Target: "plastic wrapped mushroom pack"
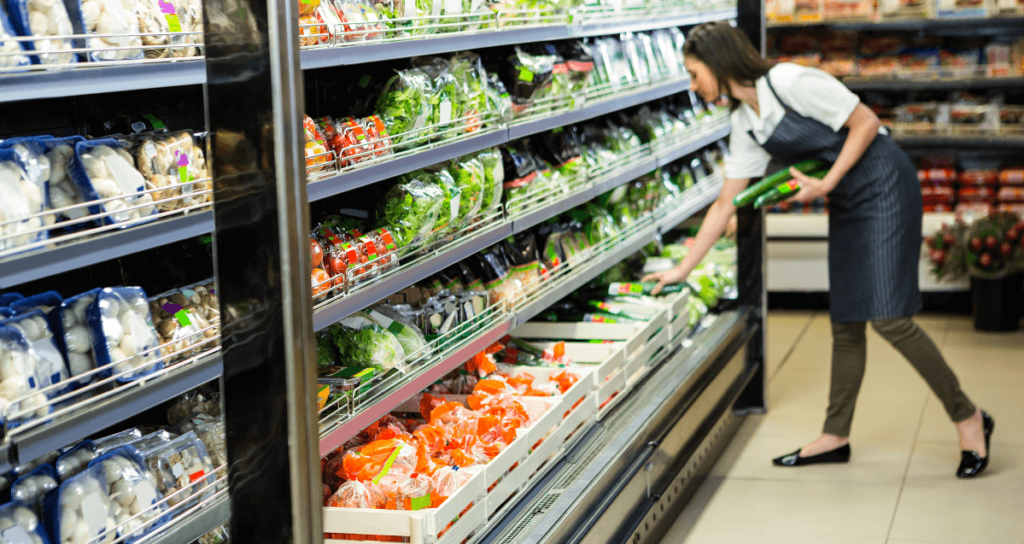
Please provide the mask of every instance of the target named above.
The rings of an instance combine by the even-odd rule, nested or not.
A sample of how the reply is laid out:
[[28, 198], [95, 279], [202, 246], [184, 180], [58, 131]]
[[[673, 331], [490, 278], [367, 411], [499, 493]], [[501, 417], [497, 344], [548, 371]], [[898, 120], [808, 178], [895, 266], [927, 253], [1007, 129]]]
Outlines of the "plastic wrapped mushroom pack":
[[175, 354], [175, 358], [185, 358], [216, 346], [215, 342], [205, 341], [217, 336], [219, 330], [220, 314], [214, 281], [210, 281], [167, 292], [151, 298], [149, 303], [154, 325], [162, 347], [160, 353], [164, 356]]

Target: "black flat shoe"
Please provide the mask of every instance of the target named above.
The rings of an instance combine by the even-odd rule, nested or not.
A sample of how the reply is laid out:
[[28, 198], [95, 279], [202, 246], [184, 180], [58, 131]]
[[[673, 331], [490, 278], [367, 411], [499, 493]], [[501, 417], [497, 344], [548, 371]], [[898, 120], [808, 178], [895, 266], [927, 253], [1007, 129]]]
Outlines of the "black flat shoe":
[[978, 476], [987, 467], [989, 459], [991, 456], [990, 443], [990, 439], [994, 429], [994, 419], [984, 411], [982, 410], [983, 426], [986, 448], [986, 457], [982, 457], [975, 451], [971, 451], [965, 450], [961, 452], [961, 461], [955, 475], [959, 478], [972, 478]]
[[851, 454], [851, 449], [849, 443], [833, 450], [812, 456], [802, 457], [799, 454], [800, 450], [788, 455], [773, 459], [773, 464], [777, 466], [803, 466], [815, 464], [834, 463], [845, 463], [849, 461]]

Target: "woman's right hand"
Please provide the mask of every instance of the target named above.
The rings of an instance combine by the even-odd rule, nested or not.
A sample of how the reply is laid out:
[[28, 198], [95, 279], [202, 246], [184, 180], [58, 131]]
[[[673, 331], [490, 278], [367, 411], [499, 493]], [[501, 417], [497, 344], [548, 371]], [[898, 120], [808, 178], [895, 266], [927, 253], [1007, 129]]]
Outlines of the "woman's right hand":
[[657, 283], [650, 295], [656, 295], [660, 293], [664, 286], [672, 284], [677, 284], [685, 281], [689, 274], [689, 271], [686, 271], [679, 267], [676, 267], [669, 270], [649, 274], [643, 277], [641, 281], [644, 282], [656, 281]]

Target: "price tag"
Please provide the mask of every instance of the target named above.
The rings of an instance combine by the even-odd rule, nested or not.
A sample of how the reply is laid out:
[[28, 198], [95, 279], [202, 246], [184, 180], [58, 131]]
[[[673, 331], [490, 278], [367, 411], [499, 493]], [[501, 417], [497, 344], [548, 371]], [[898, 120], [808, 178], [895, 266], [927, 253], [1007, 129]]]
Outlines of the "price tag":
[[420, 497], [410, 498], [410, 510], [415, 511], [422, 509], [431, 507], [431, 498], [430, 494]]
[[3, 531], [0, 535], [6, 544], [32, 544], [32, 541], [26, 531], [20, 526], [16, 525]]
[[534, 73], [529, 69], [525, 67], [520, 69], [519, 76], [519, 80], [524, 82], [531, 83], [534, 81]]
[[108, 507], [98, 493], [93, 493], [82, 498], [80, 507], [91, 535], [96, 535], [105, 531], [108, 514]]
[[145, 509], [145, 507], [155, 504], [156, 500], [156, 495], [155, 490], [150, 482], [146, 480], [143, 480], [135, 483], [134, 488], [137, 498], [141, 506]]
[[182, 31], [179, 18], [176, 12], [175, 7], [171, 2], [162, 0], [157, 0], [161, 12], [167, 21], [170, 32], [180, 32]]
[[439, 121], [442, 125], [451, 121], [452, 109], [452, 105], [450, 101], [444, 101], [439, 104]]
[[[32, 343], [34, 350], [42, 357], [51, 363], [52, 368], [60, 368], [64, 366], [63, 358], [57, 349], [52, 338], [43, 338]], [[59, 372], [58, 377], [53, 383], [59, 382]]]
[[[435, 17], [441, 15], [442, 5], [442, 0], [433, 0], [432, 5], [431, 12], [431, 16]], [[428, 24], [434, 24], [436, 21], [432, 21]]]
[[459, 15], [463, 13], [462, 4], [462, 0], [444, 0], [444, 15]]
[[452, 197], [450, 201], [450, 217], [452, 221], [456, 220], [458, 217], [458, 211], [460, 206], [461, 194], [457, 194]]

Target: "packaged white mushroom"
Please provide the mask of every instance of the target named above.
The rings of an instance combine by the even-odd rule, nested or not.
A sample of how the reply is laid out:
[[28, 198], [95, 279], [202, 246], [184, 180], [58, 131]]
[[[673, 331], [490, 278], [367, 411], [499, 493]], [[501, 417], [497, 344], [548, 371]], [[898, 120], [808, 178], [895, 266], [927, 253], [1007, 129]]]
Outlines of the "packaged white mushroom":
[[98, 221], [102, 224], [112, 224], [136, 220], [152, 215], [156, 211], [151, 194], [144, 193], [146, 184], [144, 177], [134, 166], [132, 157], [115, 139], [102, 139], [76, 143], [75, 148], [75, 159], [72, 173], [81, 194], [89, 201], [112, 199], [90, 207], [90, 212], [95, 214], [108, 213]]
[[44, 495], [59, 486], [58, 479], [53, 467], [47, 463], [37, 467], [25, 475], [17, 479], [11, 486], [10, 497], [12, 501], [19, 501], [30, 507], [38, 514], [42, 514], [42, 503]]
[[143, 450], [141, 454], [145, 457], [147, 466], [155, 475], [158, 489], [167, 499], [168, 504], [173, 507], [177, 504], [184, 502], [185, 506], [176, 510], [180, 512], [192, 506], [202, 497], [208, 496], [214, 479], [212, 462], [202, 442], [195, 433], [189, 432], [148, 450]]
[[60, 482], [63, 482], [86, 469], [91, 461], [97, 457], [95, 445], [91, 440], [85, 440], [59, 456], [54, 465], [57, 477]]
[[22, 298], [11, 303], [10, 307], [16, 314], [27, 313], [37, 310], [47, 313], [61, 304], [63, 300], [59, 293], [55, 291], [48, 291], [39, 293]]
[[25, 505], [17, 502], [11, 502], [0, 506], [0, 544], [47, 544], [44, 527], [39, 516]]
[[[68, 369], [72, 378], [76, 378], [97, 368], [88, 322], [87, 310], [95, 301], [101, 289], [94, 289], [66, 299], [61, 304], [58, 319], [51, 320], [53, 324], [61, 329], [59, 332], [55, 330], [58, 336], [58, 344], [62, 346], [68, 365]], [[75, 388], [86, 385], [94, 379], [94, 374], [74, 380]]]
[[172, 133], [148, 133], [137, 136], [134, 152], [135, 162], [146, 181], [146, 189], [162, 189], [151, 193], [160, 211], [167, 211], [195, 206], [212, 201], [209, 193], [201, 193], [210, 189], [210, 181], [197, 181], [207, 179], [206, 162], [200, 146], [196, 145], [192, 134], [189, 130]]
[[29, 66], [30, 62], [28, 56], [24, 54], [24, 48], [21, 42], [11, 39], [16, 35], [16, 31], [9, 18], [3, 5], [0, 3], [0, 69], [10, 70], [19, 67]]
[[36, 369], [48, 365], [34, 350], [22, 331], [12, 327], [0, 326], [0, 419], [9, 427], [16, 426], [23, 422], [48, 415], [51, 408], [45, 395], [39, 392], [41, 380], [35, 373]]
[[[30, 312], [17, 315], [4, 321], [0, 321], [0, 325], [13, 327], [21, 330], [37, 354], [42, 358], [41, 364], [34, 373], [41, 377], [41, 387], [46, 388], [44, 392], [51, 399], [69, 391], [69, 375], [62, 355], [44, 314], [42, 310], [37, 309]], [[60, 388], [52, 388], [48, 386], [61, 383], [66, 385]]]
[[119, 447], [124, 445], [131, 444], [141, 439], [143, 435], [139, 429], [135, 428], [130, 428], [111, 435], [93, 440], [94, 448], [97, 456], [102, 455]]
[[[86, 138], [79, 136], [74, 136], [65, 138], [54, 138], [44, 143], [46, 150], [45, 155], [50, 164], [50, 174], [47, 186], [45, 206], [49, 209], [62, 211], [55, 211], [55, 216], [58, 223], [65, 221], [79, 219], [88, 215], [87, 207], [81, 206], [85, 201], [72, 177], [71, 172], [74, 155], [74, 145], [80, 142], [84, 142]], [[68, 227], [72, 230], [77, 230], [87, 226], [82, 223], [77, 223]]]
[[[92, 338], [97, 367], [110, 367], [117, 380], [122, 383], [138, 380], [161, 369], [165, 366], [159, 356], [159, 339], [152, 323], [148, 302], [144, 290], [138, 287], [114, 287], [100, 290], [94, 303], [87, 310], [87, 321]], [[98, 373], [104, 377], [111, 376], [111, 370]]]
[[64, 544], [108, 544], [113, 542], [117, 535], [115, 512], [108, 496], [105, 474], [101, 465], [95, 465], [62, 483], [57, 490], [46, 495], [44, 502], [44, 514], [46, 530], [50, 542]]
[[46, 239], [47, 232], [44, 226], [42, 213], [44, 209], [44, 185], [33, 182], [29, 174], [21, 166], [14, 150], [9, 148], [0, 148], [0, 195], [4, 195], [0, 200], [0, 252], [6, 252], [13, 249]]
[[135, 60], [143, 58], [143, 40], [140, 36], [139, 19], [137, 12], [139, 8], [136, 0], [84, 0], [80, 3], [72, 1], [71, 18], [80, 20], [85, 34], [97, 35], [86, 40], [90, 60], [99, 61]]
[[105, 477], [107, 493], [110, 500], [111, 511], [118, 528], [117, 534], [127, 543], [133, 542], [169, 521], [168, 507], [158, 489], [155, 475], [146, 468], [144, 459], [134, 446], [126, 445], [105, 454], [95, 459], [90, 466], [101, 466]]
[[60, 38], [74, 35], [73, 27], [63, 0], [9, 0], [7, 4], [8, 14], [15, 29], [20, 36], [38, 38], [24, 42], [24, 47], [33, 64], [56, 65], [78, 62], [78, 55], [71, 51], [74, 47], [70, 38]]

